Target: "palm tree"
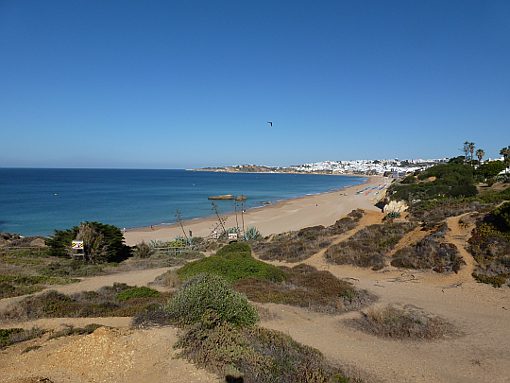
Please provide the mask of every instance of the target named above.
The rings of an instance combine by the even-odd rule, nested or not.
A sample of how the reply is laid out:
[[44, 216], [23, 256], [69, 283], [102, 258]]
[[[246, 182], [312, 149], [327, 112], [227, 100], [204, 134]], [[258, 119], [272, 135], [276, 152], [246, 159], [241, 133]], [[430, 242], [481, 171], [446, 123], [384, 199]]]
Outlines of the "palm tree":
[[470, 160], [473, 161], [473, 156], [475, 147], [475, 143], [471, 142], [468, 145], [468, 147], [470, 155]]
[[469, 144], [471, 144], [467, 141], [465, 141], [463, 146], [463, 150], [465, 154], [465, 158], [467, 161], [469, 150]]
[[484, 157], [485, 153], [483, 149], [479, 149], [476, 151], [476, 155], [480, 164], [481, 164], [482, 158]]

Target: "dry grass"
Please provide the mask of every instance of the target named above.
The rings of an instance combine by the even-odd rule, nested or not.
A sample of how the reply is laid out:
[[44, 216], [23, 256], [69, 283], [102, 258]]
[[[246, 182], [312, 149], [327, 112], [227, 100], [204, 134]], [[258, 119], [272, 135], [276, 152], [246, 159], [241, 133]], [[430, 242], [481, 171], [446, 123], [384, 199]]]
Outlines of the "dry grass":
[[371, 225], [361, 230], [346, 240], [338, 244], [332, 246], [325, 252], [325, 258], [330, 262], [338, 264], [349, 264], [361, 267], [370, 267], [375, 270], [383, 269], [385, 262], [385, 255], [400, 241], [404, 235], [413, 229], [416, 225], [406, 222], [400, 222], [398, 223], [388, 223]]
[[361, 318], [353, 320], [354, 326], [363, 331], [378, 336], [395, 339], [438, 339], [457, 334], [456, 333], [454, 326], [442, 318], [428, 313], [416, 307], [409, 305], [402, 307], [398, 307], [389, 305], [384, 307], [372, 308], [362, 314]]
[[455, 245], [448, 243], [440, 243], [433, 234], [424, 238], [415, 244], [401, 249], [395, 253], [391, 262], [392, 266], [405, 268], [418, 269], [428, 269], [440, 273], [444, 273], [453, 272], [457, 273], [465, 262], [459, 252]]
[[233, 288], [247, 295], [250, 300], [261, 303], [276, 303], [308, 308], [313, 311], [329, 313], [339, 313], [359, 308], [376, 299], [365, 291], [356, 290], [351, 283], [338, 279], [328, 271], [320, 271], [308, 265], [301, 264], [292, 268], [282, 267], [285, 277], [284, 282], [275, 282], [251, 278], [244, 279], [236, 282]]

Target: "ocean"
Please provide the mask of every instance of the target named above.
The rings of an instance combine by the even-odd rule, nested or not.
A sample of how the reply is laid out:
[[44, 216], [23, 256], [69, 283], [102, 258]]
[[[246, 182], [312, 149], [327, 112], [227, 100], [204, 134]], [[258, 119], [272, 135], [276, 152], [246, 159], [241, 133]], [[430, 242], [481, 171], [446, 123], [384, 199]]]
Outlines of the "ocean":
[[[179, 210], [183, 219], [203, 217], [213, 214], [211, 202], [207, 196], [226, 194], [247, 195], [246, 208], [258, 207], [266, 203], [334, 190], [363, 183], [366, 179], [359, 177], [298, 174], [224, 173], [214, 172], [200, 172], [181, 170], [80, 169], [52, 169], [0, 168], [0, 232], [18, 233], [24, 235], [49, 235], [56, 229], [66, 229], [85, 221], [98, 221], [125, 228], [174, 223], [176, 219], [176, 211]], [[223, 214], [234, 210], [232, 201], [215, 201]]]

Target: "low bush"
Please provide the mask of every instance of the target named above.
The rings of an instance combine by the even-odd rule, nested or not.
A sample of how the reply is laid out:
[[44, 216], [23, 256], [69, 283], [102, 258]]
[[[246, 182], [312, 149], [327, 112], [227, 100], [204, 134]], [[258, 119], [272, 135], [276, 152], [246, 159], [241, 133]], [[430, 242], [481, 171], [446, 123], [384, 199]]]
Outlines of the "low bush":
[[210, 327], [209, 323], [198, 323], [186, 331], [175, 346], [182, 350], [181, 355], [214, 373], [239, 379], [245, 383], [325, 383], [332, 382], [340, 383], [349, 381], [342, 373], [340, 369], [330, 364], [318, 350], [299, 344], [287, 335], [277, 331], [257, 327], [241, 328], [225, 323]]
[[385, 262], [385, 256], [402, 238], [405, 234], [413, 229], [416, 225], [406, 222], [400, 223], [388, 223], [371, 225], [361, 230], [346, 240], [338, 244], [331, 246], [325, 253], [325, 258], [330, 262], [338, 264], [349, 264], [361, 267], [370, 267], [375, 270], [383, 269]]
[[235, 291], [224, 278], [213, 274], [199, 274], [186, 281], [166, 306], [166, 310], [171, 318], [177, 323], [187, 325], [195, 323], [201, 320], [203, 316], [209, 313], [214, 313], [218, 317], [220, 321], [229, 323], [240, 326], [246, 326], [253, 325], [259, 319], [256, 310], [248, 302], [245, 296]]
[[291, 268], [281, 267], [286, 276], [285, 282], [281, 283], [250, 278], [237, 281], [234, 285], [235, 289], [247, 295], [250, 300], [262, 303], [276, 303], [308, 308], [313, 311], [329, 313], [339, 313], [358, 308], [373, 300], [373, 296], [369, 295], [366, 291], [359, 291], [350, 283], [338, 279], [328, 271], [320, 271], [308, 265], [301, 264]]
[[129, 288], [120, 292], [116, 296], [117, 301], [125, 301], [130, 299], [139, 298], [145, 298], [158, 297], [162, 294], [158, 291], [145, 286], [140, 287], [135, 287]]
[[160, 304], [156, 304], [148, 306], [143, 310], [135, 314], [131, 322], [131, 326], [135, 328], [145, 328], [157, 326], [164, 326], [174, 324], [175, 320], [169, 313], [165, 308], [165, 306]]
[[472, 275], [475, 280], [481, 283], [490, 284], [494, 287], [498, 288], [503, 286], [506, 282], [509, 277], [510, 279], [510, 274], [489, 275], [473, 273]]
[[217, 251], [216, 254], [218, 256], [224, 256], [228, 254], [234, 253], [235, 254], [240, 254], [245, 253], [243, 254], [251, 255], [251, 248], [249, 244], [245, 242], [236, 242], [224, 246]]
[[455, 333], [454, 327], [444, 319], [427, 313], [420, 309], [411, 306], [397, 307], [389, 305], [384, 307], [369, 309], [366, 313], [362, 313], [361, 318], [353, 320], [353, 324], [358, 328], [364, 331], [378, 336], [396, 339], [435, 339], [444, 337]]
[[34, 328], [28, 329], [18, 328], [0, 329], [0, 350], [14, 344], [26, 341], [35, 338], [42, 336], [44, 333], [44, 331], [36, 327], [32, 327]]
[[469, 241], [469, 251], [477, 262], [473, 276], [478, 282], [491, 284], [495, 287], [500, 287], [506, 284], [510, 283], [510, 230], [506, 225], [504, 216], [508, 216], [509, 203], [503, 205], [486, 215], [482, 219], [478, 221], [476, 226]]
[[69, 295], [62, 294], [55, 291], [49, 291], [42, 294], [27, 297], [0, 313], [0, 319], [15, 320], [26, 320], [42, 318], [89, 317], [101, 317], [132, 316], [144, 310], [154, 304], [164, 304], [171, 295], [162, 293], [158, 296], [146, 297], [132, 297], [131, 299], [121, 300], [117, 299], [117, 296], [124, 291], [132, 289], [132, 287], [125, 284], [115, 284], [111, 286], [104, 287], [96, 291], [85, 291], [80, 293]]
[[412, 246], [408, 246], [397, 251], [393, 256], [391, 261], [391, 265], [397, 267], [417, 269], [429, 269], [441, 273], [453, 272], [457, 273], [465, 262], [459, 252], [455, 245], [448, 243], [441, 243], [435, 237], [438, 233], [434, 233], [424, 238]]
[[201, 273], [208, 273], [218, 275], [230, 282], [249, 277], [274, 281], [281, 281], [285, 278], [282, 271], [276, 267], [255, 259], [251, 255], [251, 250], [249, 245], [245, 243], [235, 243], [222, 247], [215, 255], [203, 259], [188, 263], [178, 270], [178, 275], [183, 281]]
[[61, 337], [76, 335], [87, 335], [92, 333], [98, 328], [103, 326], [99, 324], [93, 323], [87, 325], [83, 327], [75, 327], [72, 325], [64, 325], [63, 329], [55, 332], [50, 335], [48, 339], [55, 339]]
[[154, 249], [143, 241], [142, 242], [136, 245], [133, 250], [134, 256], [142, 259], [150, 257], [154, 252]]

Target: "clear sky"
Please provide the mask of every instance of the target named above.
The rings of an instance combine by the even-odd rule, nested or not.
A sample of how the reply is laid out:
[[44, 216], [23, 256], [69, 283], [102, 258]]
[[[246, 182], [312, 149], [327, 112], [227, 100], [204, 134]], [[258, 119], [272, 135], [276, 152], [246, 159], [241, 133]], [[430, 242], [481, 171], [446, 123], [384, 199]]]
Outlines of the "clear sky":
[[[465, 140], [473, 141], [492, 157], [510, 143], [510, 1], [429, 0], [381, 1], [261, 1], [208, 1], [0, 0], [0, 166], [173, 168], [244, 163], [285, 165], [324, 160], [435, 157], [458, 155]], [[273, 121], [272, 129], [265, 121]]]

